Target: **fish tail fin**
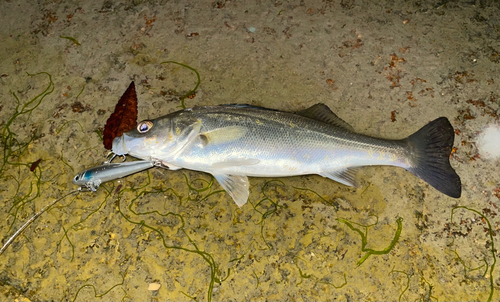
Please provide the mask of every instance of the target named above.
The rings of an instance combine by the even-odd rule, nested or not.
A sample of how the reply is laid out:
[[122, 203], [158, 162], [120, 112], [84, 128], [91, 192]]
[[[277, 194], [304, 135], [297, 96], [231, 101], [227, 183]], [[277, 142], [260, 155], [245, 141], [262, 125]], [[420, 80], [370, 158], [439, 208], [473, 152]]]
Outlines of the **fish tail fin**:
[[408, 143], [413, 155], [411, 160], [412, 164], [407, 170], [415, 175], [425, 181], [439, 191], [453, 198], [459, 198], [461, 195], [461, 181], [459, 176], [451, 166], [449, 160], [454, 141], [454, 130], [450, 123], [446, 117], [441, 117], [429, 123], [413, 134], [404, 140]]

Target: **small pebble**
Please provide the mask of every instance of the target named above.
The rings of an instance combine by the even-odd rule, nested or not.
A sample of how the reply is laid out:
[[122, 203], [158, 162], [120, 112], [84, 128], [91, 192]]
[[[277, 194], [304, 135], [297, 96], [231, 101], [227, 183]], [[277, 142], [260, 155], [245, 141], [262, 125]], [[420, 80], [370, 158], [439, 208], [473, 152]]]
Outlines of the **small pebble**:
[[486, 127], [479, 136], [477, 140], [479, 152], [481, 157], [492, 159], [494, 160], [500, 158], [500, 125], [492, 124]]
[[155, 291], [160, 289], [161, 285], [162, 284], [156, 283], [150, 283], [148, 287], [148, 291]]

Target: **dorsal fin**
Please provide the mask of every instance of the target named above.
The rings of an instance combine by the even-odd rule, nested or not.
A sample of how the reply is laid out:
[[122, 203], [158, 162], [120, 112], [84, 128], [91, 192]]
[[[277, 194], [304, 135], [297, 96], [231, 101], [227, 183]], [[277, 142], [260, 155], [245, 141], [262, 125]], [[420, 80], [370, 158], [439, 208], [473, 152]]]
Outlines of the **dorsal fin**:
[[223, 107], [242, 108], [253, 109], [262, 110], [275, 111], [279, 111], [279, 110], [263, 107], [255, 105], [247, 104], [240, 104], [233, 103], [229, 104], [224, 104], [218, 105]]
[[339, 127], [349, 131], [354, 132], [354, 128], [346, 122], [340, 118], [329, 109], [329, 107], [322, 103], [319, 103], [314, 105], [309, 108], [297, 112], [296, 114], [309, 118], [313, 119]]

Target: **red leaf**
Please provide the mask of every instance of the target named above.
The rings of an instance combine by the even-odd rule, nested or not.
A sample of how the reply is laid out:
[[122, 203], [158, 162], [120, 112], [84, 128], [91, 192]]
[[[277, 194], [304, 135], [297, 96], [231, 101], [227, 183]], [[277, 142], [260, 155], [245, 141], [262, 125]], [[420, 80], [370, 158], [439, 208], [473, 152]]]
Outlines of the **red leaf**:
[[103, 134], [103, 141], [105, 149], [111, 150], [113, 139], [120, 136], [125, 132], [131, 131], [137, 124], [137, 117], [138, 113], [137, 104], [137, 97], [134, 82], [131, 82], [128, 88], [122, 96], [116, 106], [114, 111], [108, 119], [105, 126]]

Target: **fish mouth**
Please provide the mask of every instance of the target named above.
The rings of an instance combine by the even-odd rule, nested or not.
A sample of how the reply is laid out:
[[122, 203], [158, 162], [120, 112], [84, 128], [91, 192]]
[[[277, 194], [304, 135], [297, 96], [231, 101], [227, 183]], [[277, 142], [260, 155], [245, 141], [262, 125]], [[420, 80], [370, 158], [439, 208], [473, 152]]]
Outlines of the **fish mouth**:
[[128, 150], [127, 150], [124, 137], [126, 135], [122, 135], [122, 136], [114, 138], [112, 144], [112, 152], [115, 154], [120, 156], [128, 153]]
[[72, 183], [76, 185], [81, 185], [85, 184], [85, 178], [84, 180], [85, 175], [85, 171], [79, 173], [73, 178]]
[[72, 181], [73, 184], [78, 185], [80, 184], [79, 179], [79, 174], [75, 176]]

